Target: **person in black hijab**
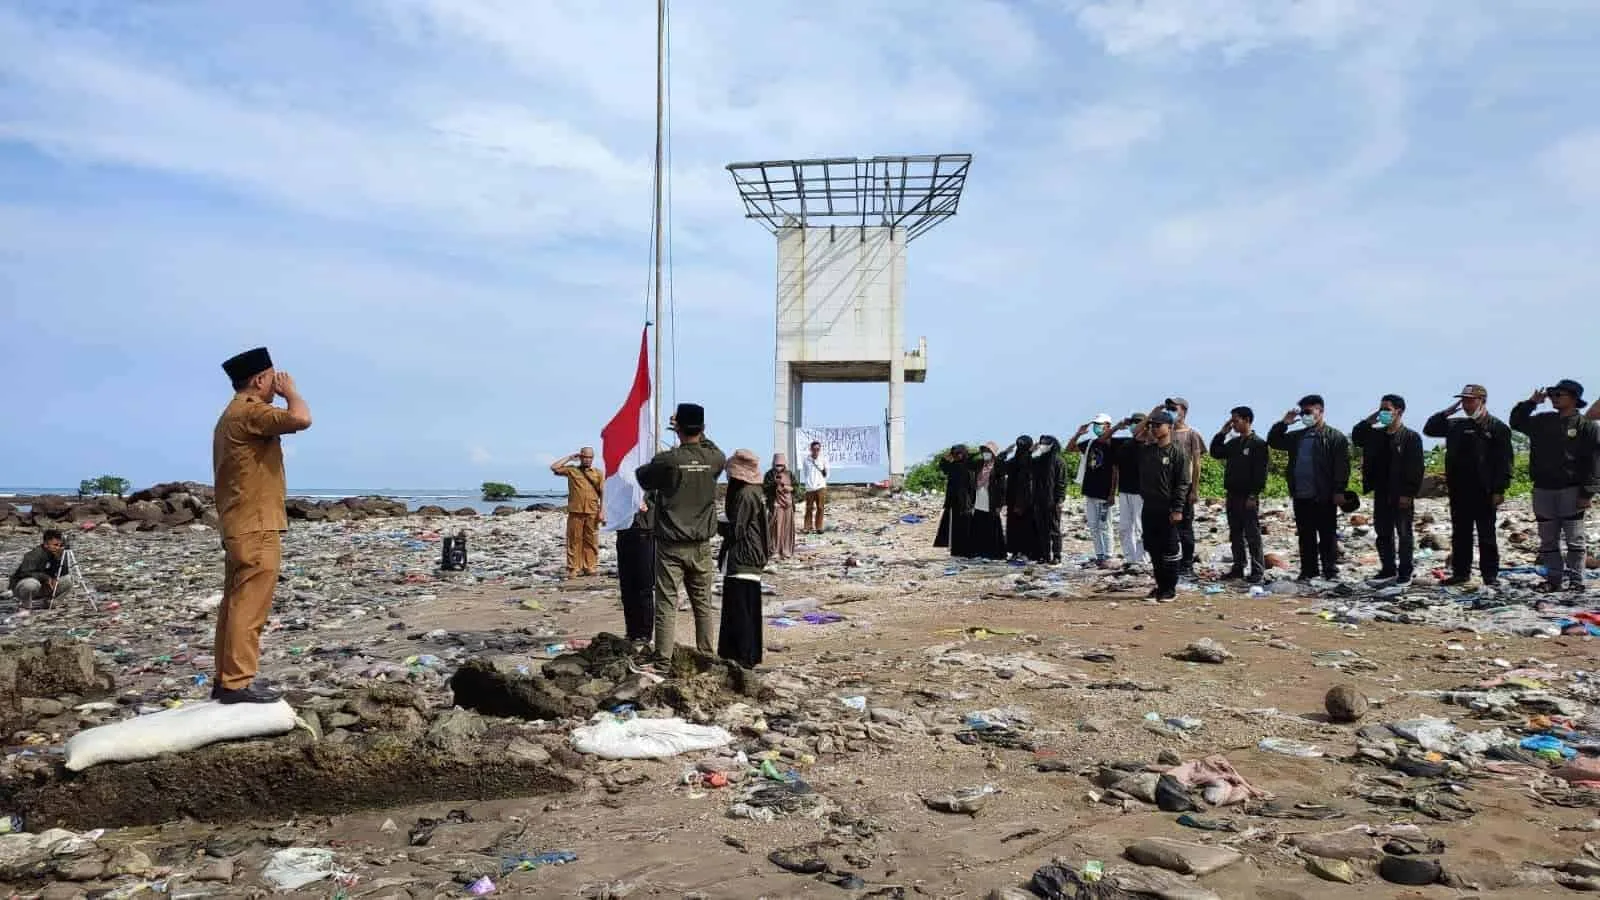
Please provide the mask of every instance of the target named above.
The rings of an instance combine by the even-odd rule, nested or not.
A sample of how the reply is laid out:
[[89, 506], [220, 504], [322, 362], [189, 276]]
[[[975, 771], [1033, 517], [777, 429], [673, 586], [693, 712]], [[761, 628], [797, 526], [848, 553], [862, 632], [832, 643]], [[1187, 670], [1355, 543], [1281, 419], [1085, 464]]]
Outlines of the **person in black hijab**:
[[1036, 524], [1039, 555], [1034, 558], [1038, 561], [1055, 564], [1060, 562], [1062, 545], [1061, 512], [1067, 490], [1067, 471], [1058, 439], [1050, 435], [1041, 435], [1032, 461], [1033, 471], [1033, 507]]
[[1005, 533], [1007, 550], [1013, 558], [1040, 559], [1037, 521], [1034, 509], [1033, 472], [1032, 460], [1034, 445], [1031, 436], [1023, 435], [1009, 448], [1001, 453], [999, 458], [1005, 475]]
[[939, 457], [938, 464], [946, 479], [944, 507], [934, 547], [949, 547], [952, 557], [969, 558], [975, 555], [972, 548], [971, 529], [975, 496], [976, 477], [983, 463], [971, 455], [966, 445], [956, 445]]

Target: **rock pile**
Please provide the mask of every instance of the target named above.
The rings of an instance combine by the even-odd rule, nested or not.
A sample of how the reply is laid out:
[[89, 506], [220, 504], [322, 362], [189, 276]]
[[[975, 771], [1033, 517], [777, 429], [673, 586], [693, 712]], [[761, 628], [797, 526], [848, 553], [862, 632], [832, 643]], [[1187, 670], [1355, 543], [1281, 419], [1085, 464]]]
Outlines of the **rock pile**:
[[[84, 528], [107, 524], [124, 533], [153, 531], [198, 524], [215, 528], [218, 523], [214, 502], [214, 492], [210, 486], [191, 482], [162, 483], [125, 497], [106, 496], [75, 498], [53, 495], [19, 498], [30, 508], [24, 511], [12, 502], [0, 502], [0, 527], [41, 528], [75, 525]], [[353, 497], [336, 500], [311, 500], [292, 498], [285, 503], [288, 518], [297, 520], [337, 522], [406, 515], [407, 507], [403, 502], [380, 497]], [[442, 508], [437, 514], [447, 514]]]

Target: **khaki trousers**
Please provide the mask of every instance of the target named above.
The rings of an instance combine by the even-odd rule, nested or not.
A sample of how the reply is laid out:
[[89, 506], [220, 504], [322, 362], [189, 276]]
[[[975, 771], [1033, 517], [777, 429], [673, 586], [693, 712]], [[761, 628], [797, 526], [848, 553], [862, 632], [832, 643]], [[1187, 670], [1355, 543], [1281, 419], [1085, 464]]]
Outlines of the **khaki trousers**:
[[676, 644], [676, 618], [678, 590], [681, 583], [688, 595], [695, 624], [695, 643], [698, 650], [708, 654], [714, 652], [715, 644], [716, 611], [713, 603], [712, 588], [715, 571], [709, 542], [673, 543], [658, 541], [656, 545], [655, 578], [655, 609], [654, 626], [656, 655], [667, 660], [671, 659]]
[[281, 536], [279, 532], [267, 531], [237, 535], [223, 540], [226, 554], [224, 594], [218, 613], [215, 642], [216, 683], [224, 690], [235, 690], [249, 685], [258, 673], [260, 653], [260, 636], [269, 614], [281, 564]]
[[826, 488], [815, 491], [807, 492], [805, 496], [804, 527], [805, 531], [822, 532], [824, 525], [824, 514], [826, 502]]
[[566, 564], [568, 576], [597, 573], [598, 545], [598, 517], [593, 515], [569, 514], [567, 518], [566, 537]]

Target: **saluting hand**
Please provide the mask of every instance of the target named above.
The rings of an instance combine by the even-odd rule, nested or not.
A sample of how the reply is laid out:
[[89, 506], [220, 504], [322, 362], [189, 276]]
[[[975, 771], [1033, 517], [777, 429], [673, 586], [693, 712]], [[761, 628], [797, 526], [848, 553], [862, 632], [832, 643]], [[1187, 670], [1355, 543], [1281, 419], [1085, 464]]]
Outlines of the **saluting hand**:
[[1445, 410], [1445, 415], [1449, 416], [1461, 411], [1462, 407], [1461, 399], [1457, 398], [1448, 409]]
[[1537, 404], [1542, 404], [1547, 398], [1547, 394], [1543, 387], [1534, 391], [1528, 401]]
[[1300, 414], [1298, 408], [1291, 408], [1283, 417], [1282, 422], [1286, 425], [1293, 424]]
[[275, 372], [273, 382], [273, 391], [275, 395], [286, 398], [295, 392], [296, 388], [293, 378], [286, 372], [281, 370]]

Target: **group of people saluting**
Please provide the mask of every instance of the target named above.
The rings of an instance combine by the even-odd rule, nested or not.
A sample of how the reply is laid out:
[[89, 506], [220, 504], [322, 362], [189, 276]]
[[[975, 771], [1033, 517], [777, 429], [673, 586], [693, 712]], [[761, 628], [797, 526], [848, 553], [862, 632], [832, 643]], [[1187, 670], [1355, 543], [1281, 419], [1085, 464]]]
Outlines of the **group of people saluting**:
[[[1150, 598], [1173, 600], [1180, 577], [1194, 577], [1194, 517], [1203, 455], [1222, 460], [1233, 567], [1222, 577], [1260, 583], [1266, 577], [1258, 508], [1269, 478], [1269, 450], [1287, 453], [1286, 479], [1298, 538], [1301, 580], [1339, 578], [1338, 514], [1357, 511], [1361, 493], [1372, 494], [1372, 520], [1381, 565], [1375, 583], [1410, 582], [1414, 576], [1414, 502], [1425, 480], [1422, 436], [1405, 425], [1406, 400], [1398, 394], [1384, 394], [1376, 410], [1355, 424], [1348, 436], [1326, 423], [1324, 399], [1307, 394], [1261, 437], [1250, 407], [1236, 406], [1209, 443], [1188, 425], [1188, 402], [1179, 396], [1117, 422], [1103, 414], [1079, 427], [1064, 449], [1082, 458], [1076, 473], [1098, 567], [1111, 568], [1111, 512], [1117, 509], [1123, 567], [1141, 566], [1148, 550], [1156, 584]], [[1452, 525], [1452, 571], [1441, 583], [1452, 586], [1470, 582], [1475, 543], [1484, 584], [1494, 586], [1500, 575], [1495, 519], [1513, 475], [1512, 429], [1530, 438], [1529, 471], [1546, 579], [1541, 591], [1582, 591], [1586, 546], [1584, 519], [1600, 484], [1600, 403], [1584, 417], [1583, 385], [1565, 379], [1513, 407], [1509, 426], [1487, 412], [1487, 392], [1481, 385], [1464, 386], [1452, 405], [1427, 419], [1424, 434], [1445, 440], [1445, 474]], [[960, 444], [936, 458], [946, 480], [945, 509], [935, 543], [958, 557], [1060, 563], [1062, 506], [1068, 492], [1067, 467], [1056, 439], [1046, 434], [1036, 442], [1025, 436], [1003, 451], [988, 443], [975, 454]], [[1352, 445], [1360, 452], [1361, 492], [1352, 491]], [[1547, 399], [1554, 411], [1534, 412]]]

